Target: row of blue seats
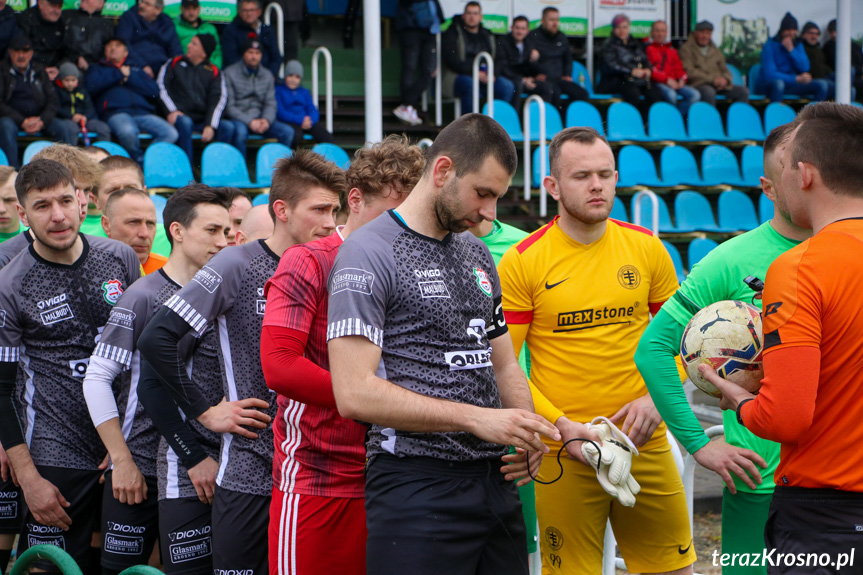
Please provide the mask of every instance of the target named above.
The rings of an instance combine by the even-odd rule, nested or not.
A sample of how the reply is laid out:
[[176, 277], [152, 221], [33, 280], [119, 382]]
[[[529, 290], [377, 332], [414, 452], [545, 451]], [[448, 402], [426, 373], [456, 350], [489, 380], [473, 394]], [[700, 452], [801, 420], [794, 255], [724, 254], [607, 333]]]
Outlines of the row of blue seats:
[[[688, 269], [691, 269], [713, 249], [719, 244], [710, 238], [694, 238], [687, 244], [687, 257]], [[684, 266], [680, 251], [675, 245], [665, 240], [661, 241], [670, 255], [675, 268], [676, 275], [679, 283], [683, 282], [688, 274], [687, 268]]]

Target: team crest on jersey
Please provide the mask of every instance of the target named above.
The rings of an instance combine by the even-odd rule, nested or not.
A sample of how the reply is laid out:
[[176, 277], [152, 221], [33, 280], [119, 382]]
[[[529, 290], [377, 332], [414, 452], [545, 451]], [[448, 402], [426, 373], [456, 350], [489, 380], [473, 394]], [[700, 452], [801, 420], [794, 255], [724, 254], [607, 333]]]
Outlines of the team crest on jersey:
[[123, 292], [120, 280], [115, 279], [104, 282], [101, 287], [103, 291], [103, 296], [106, 302], [112, 305], [116, 304]]
[[476, 267], [473, 270], [473, 274], [475, 275], [477, 283], [482, 292], [489, 297], [492, 297], [492, 284], [488, 277], [487, 273], [480, 268]]

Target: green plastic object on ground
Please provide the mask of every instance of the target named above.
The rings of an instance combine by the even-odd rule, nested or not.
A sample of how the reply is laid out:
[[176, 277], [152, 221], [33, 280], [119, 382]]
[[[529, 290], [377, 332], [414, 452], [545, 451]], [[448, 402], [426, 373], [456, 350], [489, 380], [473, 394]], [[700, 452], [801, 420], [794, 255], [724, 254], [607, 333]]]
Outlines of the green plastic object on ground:
[[120, 575], [164, 575], [163, 572], [153, 567], [148, 566], [144, 565], [140, 565], [131, 567], [121, 572]]
[[58, 546], [47, 544], [42, 544], [31, 547], [18, 557], [13, 566], [10, 575], [26, 575], [29, 571], [30, 566], [37, 561], [42, 561], [46, 560], [50, 561], [60, 569], [64, 575], [83, 575], [81, 570], [71, 556]]

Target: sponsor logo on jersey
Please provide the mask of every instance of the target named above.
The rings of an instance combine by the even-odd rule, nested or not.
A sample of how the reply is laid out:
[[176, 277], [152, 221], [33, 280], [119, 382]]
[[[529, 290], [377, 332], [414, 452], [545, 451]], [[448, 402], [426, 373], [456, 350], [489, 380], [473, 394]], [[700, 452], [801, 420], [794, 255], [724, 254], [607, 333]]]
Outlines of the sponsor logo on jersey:
[[43, 544], [54, 545], [65, 550], [65, 540], [62, 535], [54, 536], [44, 536], [28, 535], [27, 539], [28, 541], [28, 547], [32, 547]]
[[219, 286], [223, 280], [222, 276], [209, 266], [204, 266], [193, 276], [193, 280], [200, 284], [200, 285], [212, 295]]
[[26, 525], [28, 533], [43, 534], [59, 534], [63, 533], [63, 529], [59, 527], [42, 525], [38, 524], [28, 523]]
[[133, 330], [133, 325], [136, 315], [132, 310], [120, 307], [114, 307], [111, 312], [107, 321], [107, 324], [130, 330]]
[[43, 310], [67, 301], [67, 295], [64, 293], [53, 297], [46, 300], [41, 301], [37, 303], [37, 307], [39, 310]]
[[483, 293], [488, 297], [492, 297], [492, 284], [488, 277], [487, 273], [480, 268], [476, 267], [473, 269], [473, 273], [476, 278], [477, 284]]
[[203, 527], [182, 531], [169, 532], [169, 539], [172, 541], [179, 541], [195, 537], [207, 535], [211, 532], [211, 526], [208, 525]]
[[17, 491], [0, 491], [0, 500], [7, 499], [17, 499], [19, 492]]
[[371, 295], [375, 276], [372, 272], [356, 268], [343, 268], [333, 274], [331, 296], [344, 291], [351, 291], [367, 295]]
[[483, 339], [486, 334], [486, 323], [484, 319], [476, 318], [471, 320], [467, 329], [468, 336], [476, 339], [478, 345], [483, 345]]
[[214, 569], [214, 575], [254, 575], [254, 570], [250, 569]]
[[607, 307], [592, 309], [587, 309], [558, 313], [558, 329], [553, 330], [554, 333], [577, 331], [610, 325], [625, 324], [632, 323], [635, 310], [638, 306], [637, 302], [633, 306], [612, 308]]
[[491, 357], [492, 348], [490, 347], [485, 350], [473, 350], [449, 352], [445, 352], [445, 360], [449, 365], [450, 371], [454, 371], [476, 369], [492, 366]]
[[69, 361], [69, 365], [72, 372], [72, 376], [76, 378], [84, 378], [86, 374], [89, 363], [89, 357], [84, 359], [74, 360]]
[[619, 269], [617, 274], [617, 278], [621, 286], [627, 289], [635, 289], [640, 285], [641, 277], [639, 270], [635, 266], [629, 265], [625, 265]]
[[122, 524], [111, 521], [107, 521], [108, 530], [114, 532], [123, 533], [144, 534], [146, 531], [146, 526], [138, 526]]
[[427, 279], [431, 278], [442, 277], [441, 271], [438, 269], [430, 269], [428, 270], [414, 270], [415, 275], [419, 279]]
[[103, 296], [106, 302], [112, 305], [116, 304], [123, 292], [122, 285], [119, 279], [104, 281], [101, 287], [103, 291]]
[[49, 325], [69, 320], [74, 318], [74, 315], [69, 305], [65, 303], [57, 307], [44, 311], [40, 312], [40, 315], [43, 325]]
[[142, 555], [144, 548], [144, 537], [138, 536], [131, 536], [112, 533], [107, 533], [105, 537], [104, 547], [104, 551], [109, 553], [127, 555]]
[[422, 298], [426, 299], [431, 298], [445, 298], [449, 299], [451, 296], [445, 283], [441, 280], [432, 281], [418, 282]]
[[174, 564], [195, 560], [212, 554], [211, 538], [209, 536], [203, 538], [176, 543], [169, 545], [170, 562]]
[[[0, 503], [0, 519], [13, 519], [17, 518], [18, 514], [18, 505], [17, 501], [5, 501]], [[17, 493], [14, 494], [17, 496]]]

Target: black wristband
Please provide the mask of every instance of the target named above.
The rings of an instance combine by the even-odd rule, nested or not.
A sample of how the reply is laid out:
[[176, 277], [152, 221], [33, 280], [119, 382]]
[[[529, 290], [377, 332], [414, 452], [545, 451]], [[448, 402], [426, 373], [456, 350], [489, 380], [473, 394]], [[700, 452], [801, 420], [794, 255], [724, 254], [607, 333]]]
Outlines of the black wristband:
[[741, 425], [745, 427], [745, 425], [741, 417], [741, 410], [742, 406], [748, 402], [752, 401], [756, 398], [748, 398], [741, 401], [738, 405], [736, 409], [736, 414], [737, 422]]

